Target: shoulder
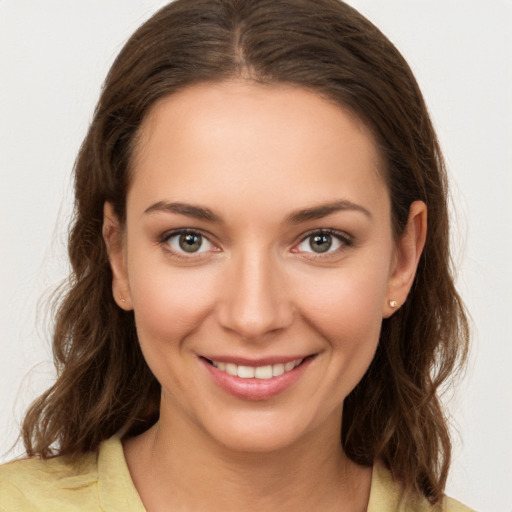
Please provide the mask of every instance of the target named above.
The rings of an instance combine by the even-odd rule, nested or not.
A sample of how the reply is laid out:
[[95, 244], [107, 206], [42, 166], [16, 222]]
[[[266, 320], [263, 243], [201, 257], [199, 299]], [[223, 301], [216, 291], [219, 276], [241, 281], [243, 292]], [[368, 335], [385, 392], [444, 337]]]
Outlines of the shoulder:
[[69, 512], [81, 510], [93, 510], [98, 507], [95, 489], [98, 479], [96, 454], [90, 453], [77, 458], [57, 457], [49, 459], [32, 458], [14, 461], [0, 466], [0, 511], [22, 510], [26, 511], [37, 510], [41, 512], [59, 509], [64, 505]]
[[437, 505], [432, 505], [425, 497], [406, 495], [400, 482], [395, 481], [390, 472], [380, 463], [376, 463], [373, 468], [370, 498], [367, 512], [471, 512], [475, 511], [456, 500], [448, 497], [444, 498], [441, 503]]
[[115, 436], [100, 443], [98, 453], [92, 452], [76, 458], [71, 458], [62, 456], [44, 460], [36, 458], [13, 461], [0, 467], [0, 512], [23, 510], [25, 512], [51, 512], [63, 510], [67, 512], [90, 512], [108, 510], [112, 512], [144, 512], [145, 510], [134, 486], [127, 466], [120, 437]]
[[454, 499], [449, 497], [445, 497], [443, 501], [443, 509], [442, 507], [443, 512], [475, 512], [474, 510]]

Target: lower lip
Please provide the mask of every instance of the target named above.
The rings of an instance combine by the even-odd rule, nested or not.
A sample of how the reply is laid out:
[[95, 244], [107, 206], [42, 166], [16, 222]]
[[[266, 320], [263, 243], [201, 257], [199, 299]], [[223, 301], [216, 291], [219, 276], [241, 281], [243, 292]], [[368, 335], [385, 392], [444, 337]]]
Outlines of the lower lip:
[[308, 357], [298, 366], [292, 370], [281, 375], [270, 379], [245, 379], [235, 376], [230, 375], [225, 372], [220, 370], [213, 366], [205, 360], [201, 358], [201, 360], [217, 385], [226, 392], [236, 397], [248, 400], [265, 400], [273, 397], [283, 392], [295, 384], [303, 374], [313, 359], [313, 357]]

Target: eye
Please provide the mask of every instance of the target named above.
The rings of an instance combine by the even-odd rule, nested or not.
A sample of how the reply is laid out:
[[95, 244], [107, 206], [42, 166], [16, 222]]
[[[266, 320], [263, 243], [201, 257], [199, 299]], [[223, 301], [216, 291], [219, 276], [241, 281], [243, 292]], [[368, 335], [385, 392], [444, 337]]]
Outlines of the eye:
[[195, 254], [210, 251], [215, 247], [205, 236], [198, 232], [190, 230], [180, 230], [180, 231], [172, 233], [165, 238], [165, 242], [175, 253], [182, 253]]
[[337, 251], [352, 244], [349, 237], [340, 233], [336, 233], [329, 230], [322, 230], [311, 233], [303, 239], [296, 247], [295, 252], [301, 252], [318, 254], [318, 255]]

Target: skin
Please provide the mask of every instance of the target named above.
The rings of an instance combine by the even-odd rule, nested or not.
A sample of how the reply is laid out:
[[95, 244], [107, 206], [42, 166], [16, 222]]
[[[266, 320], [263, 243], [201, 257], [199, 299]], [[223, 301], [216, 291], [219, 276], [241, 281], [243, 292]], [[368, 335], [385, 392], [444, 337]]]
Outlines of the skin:
[[[144, 122], [134, 162], [134, 173], [127, 199], [127, 222], [121, 227], [108, 202], [105, 206], [104, 232], [113, 271], [113, 294], [120, 308], [134, 311], [141, 347], [146, 361], [162, 386], [161, 420], [148, 432], [124, 442], [125, 455], [136, 487], [147, 510], [263, 510], [338, 510], [341, 502], [347, 511], [366, 510], [370, 489], [371, 469], [355, 465], [343, 453], [340, 436], [343, 401], [365, 373], [376, 351], [382, 319], [394, 313], [390, 300], [403, 304], [412, 284], [426, 233], [426, 206], [419, 201], [412, 204], [405, 236], [397, 241], [392, 236], [389, 195], [381, 174], [383, 166], [369, 131], [353, 115], [316, 94], [290, 86], [268, 86], [239, 81], [192, 86], [159, 102]], [[265, 399], [240, 398], [225, 391], [214, 381], [204, 358], [251, 361], [312, 356], [297, 380], [280, 393]], [[205, 236], [198, 252], [186, 253], [179, 245], [178, 229], [187, 229]], [[322, 234], [333, 243], [326, 252], [318, 253], [310, 235]], [[214, 218], [198, 218], [198, 210], [163, 206], [174, 203], [197, 206], [212, 214]], [[329, 204], [313, 218], [303, 212]]]

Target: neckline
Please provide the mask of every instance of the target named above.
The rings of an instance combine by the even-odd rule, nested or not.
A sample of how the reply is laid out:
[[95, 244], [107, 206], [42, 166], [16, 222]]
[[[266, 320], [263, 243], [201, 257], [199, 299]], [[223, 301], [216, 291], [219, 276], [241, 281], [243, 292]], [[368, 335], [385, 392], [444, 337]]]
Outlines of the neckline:
[[114, 512], [116, 511], [147, 512], [136, 489], [130, 474], [124, 454], [122, 443], [118, 434], [104, 441], [100, 444], [98, 458], [98, 473], [99, 497], [103, 509]]
[[[98, 474], [99, 496], [102, 507], [113, 512], [118, 511], [147, 512], [133, 482], [125, 457], [121, 440], [118, 434], [102, 442], [99, 449], [98, 460]], [[382, 463], [376, 462], [373, 466], [367, 512], [393, 512], [397, 510], [401, 497], [401, 488], [393, 480], [391, 474]]]

